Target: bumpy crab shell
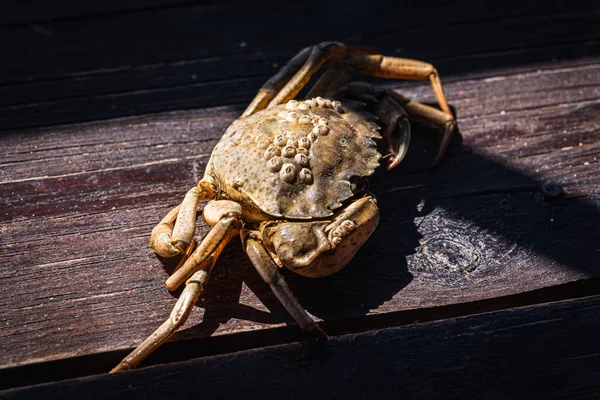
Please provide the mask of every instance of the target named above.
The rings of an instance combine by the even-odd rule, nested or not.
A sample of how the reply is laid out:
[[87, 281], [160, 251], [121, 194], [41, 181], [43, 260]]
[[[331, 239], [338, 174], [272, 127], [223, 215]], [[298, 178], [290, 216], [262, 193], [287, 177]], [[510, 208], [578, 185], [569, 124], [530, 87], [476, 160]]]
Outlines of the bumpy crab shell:
[[373, 139], [380, 139], [377, 125], [367, 120], [357, 111], [343, 106], [338, 102], [318, 98], [299, 102], [292, 100], [286, 104], [263, 110], [246, 118], [236, 120], [228, 129], [213, 151], [208, 168], [209, 172], [219, 183], [221, 196], [249, 205], [252, 204], [269, 216], [297, 219], [321, 218], [332, 215], [334, 210], [341, 206], [341, 202], [354, 195], [351, 178], [369, 176], [379, 164], [380, 154]]

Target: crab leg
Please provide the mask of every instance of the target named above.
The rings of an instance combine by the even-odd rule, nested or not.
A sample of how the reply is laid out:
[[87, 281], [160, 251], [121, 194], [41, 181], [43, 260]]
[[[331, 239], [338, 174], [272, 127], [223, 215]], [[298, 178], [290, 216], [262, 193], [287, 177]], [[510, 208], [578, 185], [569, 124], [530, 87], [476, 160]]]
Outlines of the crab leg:
[[199, 182], [197, 186], [189, 190], [181, 204], [170, 211], [153, 230], [150, 239], [150, 246], [155, 253], [163, 257], [169, 258], [184, 253], [192, 242], [195, 230], [196, 214], [197, 205], [199, 201], [214, 197], [214, 184], [211, 179], [205, 177]]
[[181, 294], [168, 319], [153, 333], [114, 368], [109, 372], [112, 373], [132, 369], [165, 342], [184, 324], [192, 310], [197, 300], [205, 289], [210, 273], [219, 254], [213, 254], [206, 261], [202, 269], [194, 273], [187, 283], [185, 288]]
[[315, 73], [326, 61], [343, 59], [346, 55], [346, 48], [343, 44], [335, 42], [323, 42], [315, 46], [305, 48], [288, 62], [280, 71], [264, 84], [259, 93], [244, 112], [242, 116], [247, 116], [259, 110], [283, 103], [292, 98], [301, 90]]
[[[412, 100], [389, 90], [390, 95], [397, 101], [408, 114], [411, 121], [412, 121], [435, 125], [443, 129], [442, 137], [439, 149], [434, 160], [434, 165], [438, 164], [448, 147], [454, 131], [456, 127], [456, 123], [453, 116], [432, 107]], [[391, 165], [390, 169], [394, 167]]]
[[321, 77], [310, 90], [306, 97], [308, 99], [317, 97], [318, 96], [324, 96], [343, 86], [349, 77], [352, 71], [351, 68], [341, 63], [335, 63], [327, 69]]
[[411, 129], [407, 112], [401, 107], [393, 96], [385, 95], [371, 105], [372, 112], [379, 118], [378, 124], [381, 126], [381, 133], [384, 138], [390, 156], [387, 169], [390, 170], [397, 166], [406, 155], [410, 141], [411, 135]]
[[197, 300], [204, 291], [210, 274], [219, 256], [226, 245], [239, 231], [241, 206], [231, 201], [215, 201], [208, 204], [203, 211], [204, 216], [208, 223], [214, 226], [181, 268], [176, 271], [167, 281], [166, 285], [169, 290], [174, 290], [185, 281], [186, 285], [173, 309], [169, 318], [153, 333], [113, 369], [111, 373], [133, 368], [165, 342], [184, 324]]
[[[454, 118], [446, 99], [440, 78], [434, 66], [422, 61], [385, 56], [377, 54], [353, 57], [340, 63], [337, 69], [348, 74], [348, 68], [373, 76], [385, 78], [417, 80], [429, 80], [439, 105], [442, 111], [414, 101], [389, 91], [390, 96], [395, 100], [400, 102], [412, 120], [434, 124], [444, 129], [439, 150], [434, 161], [434, 165], [438, 163], [445, 152], [450, 142], [456, 126]], [[402, 158], [398, 156], [395, 162], [390, 163], [390, 169], [397, 165]], [[326, 79], [327, 73], [322, 79]], [[336, 79], [329, 77], [330, 80]]]
[[181, 250], [174, 247], [171, 241], [172, 233], [175, 222], [181, 206], [181, 204], [174, 208], [156, 225], [152, 231], [150, 241], [150, 246], [153, 252], [164, 257], [172, 257], [181, 253]]
[[267, 108], [282, 104], [295, 97], [305, 86], [322, 65], [329, 62], [337, 62], [349, 56], [354, 57], [375, 53], [372, 49], [356, 46], [347, 47], [343, 44], [338, 42], [323, 42], [314, 47], [310, 55], [302, 67], [287, 83], [271, 101]]
[[261, 277], [271, 288], [273, 292], [286, 309], [297, 322], [303, 330], [311, 333], [320, 338], [327, 339], [327, 335], [306, 312], [291, 292], [278, 270], [278, 268], [260, 241], [254, 238], [252, 233], [245, 231], [241, 234], [245, 250], [251, 261]]
[[313, 48], [308, 58], [304, 64], [276, 95], [270, 102], [267, 108], [283, 103], [295, 97], [324, 63], [328, 61], [337, 61], [343, 59], [346, 55], [346, 47], [342, 43], [334, 42], [323, 42]]
[[446, 114], [453, 115], [445, 97], [442, 84], [437, 71], [434, 66], [428, 63], [416, 60], [391, 57], [379, 55], [373, 55], [359, 56], [348, 60], [344, 63], [363, 73], [377, 77], [393, 79], [422, 80], [429, 80], [434, 93], [441, 108]]
[[203, 214], [207, 223], [213, 227], [181, 267], [174, 272], [166, 281], [165, 285], [169, 291], [174, 291], [197, 271], [203, 268], [211, 255], [219, 255], [223, 249], [232, 238], [237, 235], [241, 226], [241, 206], [234, 202], [221, 200], [209, 203], [203, 210]]
[[[351, 58], [343, 63], [358, 71], [377, 77], [397, 79], [420, 80], [429, 80], [439, 105], [445, 115], [443, 116], [433, 108], [415, 102], [407, 103], [407, 107], [412, 108], [412, 114], [417, 118], [421, 118], [427, 122], [431, 122], [444, 127], [440, 148], [436, 157], [434, 164], [438, 163], [448, 146], [455, 128], [454, 118], [448, 104], [444, 93], [442, 84], [437, 71], [434, 66], [428, 63], [415, 60], [392, 57], [388, 57], [381, 55], [367, 55]], [[406, 111], [411, 114], [408, 108]]]
[[368, 47], [354, 46], [347, 46], [338, 42], [323, 42], [315, 46], [310, 46], [305, 48], [298, 53], [277, 73], [264, 84], [241, 116], [246, 117], [265, 108], [279, 104], [291, 99], [301, 90], [324, 63], [331, 61], [337, 61], [345, 58], [377, 53]]
[[248, 106], [242, 115], [244, 117], [251, 115], [255, 112], [266, 108], [269, 103], [276, 95], [279, 91], [303, 65], [313, 50], [314, 46], [310, 46], [305, 48], [298, 53], [282, 68], [262, 86], [258, 93]]

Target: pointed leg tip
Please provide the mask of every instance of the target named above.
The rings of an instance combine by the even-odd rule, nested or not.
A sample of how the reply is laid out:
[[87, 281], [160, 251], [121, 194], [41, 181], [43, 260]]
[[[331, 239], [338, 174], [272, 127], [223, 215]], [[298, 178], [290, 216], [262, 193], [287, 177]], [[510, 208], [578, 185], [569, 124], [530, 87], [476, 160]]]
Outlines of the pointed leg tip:
[[439, 149], [432, 166], [437, 167], [444, 156], [448, 148], [456, 130], [456, 123], [453, 119], [447, 123], [446, 129], [443, 134]]
[[402, 152], [395, 155], [392, 155], [388, 161], [388, 163], [387, 170], [390, 171], [401, 163], [405, 157], [405, 156], [407, 152], [406, 151], [402, 151]]
[[109, 374], [111, 374], [119, 372], [126, 371], [131, 369], [131, 366], [127, 363], [122, 361], [115, 367], [109, 371]]
[[431, 166], [435, 168], [438, 167], [445, 153], [445, 151], [443, 151], [439, 150]]
[[323, 331], [322, 330], [320, 336], [319, 334], [319, 339], [324, 340], [328, 340], [329, 338], [329, 337], [327, 333]]
[[316, 324], [310, 329], [311, 334], [312, 334], [318, 339], [324, 340], [328, 340], [329, 338], [328, 334], [323, 330]]

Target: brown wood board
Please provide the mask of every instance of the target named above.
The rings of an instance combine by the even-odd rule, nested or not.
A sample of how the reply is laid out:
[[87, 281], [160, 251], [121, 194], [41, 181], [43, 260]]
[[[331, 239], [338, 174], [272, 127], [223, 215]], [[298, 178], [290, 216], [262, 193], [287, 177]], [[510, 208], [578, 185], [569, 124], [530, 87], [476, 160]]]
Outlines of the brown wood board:
[[342, 398], [401, 398], [405, 399], [470, 398], [500, 399], [513, 398], [560, 399], [568, 398], [587, 399], [597, 398], [600, 381], [600, 346], [597, 339], [600, 332], [600, 296], [513, 309], [453, 319], [340, 336], [320, 344], [294, 343], [164, 365], [113, 375], [100, 375], [0, 392], [0, 397], [6, 399], [42, 398], [46, 399], [119, 397], [133, 399], [176, 397], [229, 398], [282, 398], [305, 399], [337, 397]]
[[275, 8], [270, 2], [165, 2], [146, 0], [126, 3], [111, 1], [91, 5], [68, 1], [53, 3], [53, 7], [32, 6], [30, 1], [17, 2], [0, 14], [0, 53], [5, 61], [0, 69], [0, 130], [90, 120], [152, 112], [247, 103], [258, 87], [299, 49], [323, 40], [338, 40], [353, 44], [372, 46], [385, 54], [421, 59], [434, 63], [447, 79], [451, 74], [491, 76], [503, 68], [554, 60], [576, 60], [599, 53], [599, 33], [600, 9], [594, 0], [566, 3], [560, 0], [536, 1], [497, 0], [492, 3], [463, 0], [450, 2], [434, 1], [371, 2], [366, 6], [350, 1], [303, 1], [301, 8], [296, 2], [279, 2]]
[[[371, 179], [371, 189], [377, 195], [382, 215], [378, 231], [345, 270], [327, 279], [309, 280], [288, 273], [284, 277], [307, 310], [334, 336], [600, 293], [600, 184], [598, 176], [600, 95], [600, 9], [595, 1], [498, 0], [494, 2], [436, 1], [372, 2], [368, 7], [352, 1], [267, 3], [145, 0], [125, 3], [110, 0], [95, 4], [61, 0], [48, 7], [30, 1], [6, 2], [0, 10], [0, 269], [0, 389], [105, 372], [167, 317], [176, 299], [162, 286], [170, 271], [151, 254], [147, 244], [150, 230], [201, 176], [211, 150], [231, 121], [238, 116], [261, 84], [301, 47], [330, 39], [373, 46], [385, 54], [429, 60], [439, 68], [450, 103], [458, 117], [460, 132], [439, 168], [429, 168], [438, 141], [433, 130], [415, 126], [408, 159], [392, 173], [381, 170]], [[201, 301], [183, 330], [144, 363], [154, 365], [306, 339], [253, 269], [236, 242], [224, 254]], [[506, 365], [495, 353], [486, 365], [484, 348], [465, 349], [467, 367], [455, 369], [459, 375], [485, 378], [473, 393], [487, 385], [504, 388], [499, 393], [527, 393], [527, 386], [513, 384], [504, 366], [514, 364], [548, 387], [545, 397], [584, 397], [598, 389], [588, 385], [597, 350], [589, 321], [577, 326], [594, 307], [553, 305], [484, 316], [468, 329], [487, 336], [495, 318], [525, 318], [548, 355], [510, 355]], [[430, 87], [422, 82], [373, 81], [424, 102], [434, 103]], [[588, 349], [588, 355], [568, 356], [552, 365], [552, 356], [563, 357], [552, 330], [579, 346], [574, 353]], [[571, 310], [578, 322], [569, 318], [537, 323], [536, 311], [551, 313]], [[468, 393], [445, 368], [440, 388], [453, 393]], [[119, 394], [121, 378], [93, 378], [77, 391], [105, 382]], [[444, 343], [436, 324], [397, 329], [415, 329]], [[169, 387], [151, 374], [141, 374], [138, 383]], [[379, 332], [366, 335], [361, 348], [377, 347]], [[430, 394], [418, 387], [424, 378], [417, 374], [410, 393]], [[408, 340], [405, 348], [423, 349], [428, 343]], [[194, 374], [195, 360], [176, 370]], [[48, 387], [57, 394], [67, 392], [68, 384]], [[235, 355], [219, 359], [217, 366], [240, 359]], [[345, 363], [336, 351], [326, 363]], [[442, 322], [442, 327], [460, 326], [460, 319]], [[172, 381], [168, 365], [157, 373]], [[423, 360], [423, 369], [436, 367], [432, 358]], [[557, 387], [560, 369], [568, 385]], [[208, 231], [201, 223], [198, 237]], [[357, 368], [353, 380], [365, 373]], [[339, 375], [351, 377], [351, 368]]]
[[[452, 79], [445, 89], [457, 113], [461, 132], [440, 168], [428, 168], [436, 141], [427, 129], [415, 130], [415, 145], [405, 163], [392, 173], [381, 171], [371, 181], [382, 210], [381, 223], [374, 237], [343, 272], [326, 279], [312, 280], [286, 274], [286, 280], [308, 311], [338, 332], [368, 329], [371, 317], [401, 313], [493, 299], [598, 278], [598, 157], [599, 153], [598, 128], [600, 65], [592, 59], [588, 64], [522, 71], [484, 78]], [[154, 224], [171, 208], [202, 173], [209, 153], [225, 128], [241, 112], [236, 106], [148, 115], [68, 126], [13, 132], [0, 137], [2, 169], [1, 197], [2, 261], [2, 368], [129, 348], [142, 341], [168, 314], [176, 299], [162, 287], [168, 273], [147, 248], [148, 235]], [[277, 327], [292, 321], [254, 271], [237, 244], [232, 246], [219, 263], [206, 294], [185, 328], [173, 340], [240, 334]], [[428, 85], [401, 86], [403, 93], [422, 101], [434, 101]], [[566, 195], [556, 198], [544, 194], [543, 184], [560, 184]], [[269, 330], [267, 341], [281, 341], [290, 331]], [[199, 236], [208, 230], [201, 224]]]

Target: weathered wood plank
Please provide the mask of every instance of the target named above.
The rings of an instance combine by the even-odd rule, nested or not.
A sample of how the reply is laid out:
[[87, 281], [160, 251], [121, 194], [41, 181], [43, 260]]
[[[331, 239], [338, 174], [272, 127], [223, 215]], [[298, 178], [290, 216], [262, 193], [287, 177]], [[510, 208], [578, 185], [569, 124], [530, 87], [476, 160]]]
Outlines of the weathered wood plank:
[[[597, 172], [600, 145], [597, 118], [600, 107], [600, 64], [595, 57], [587, 63], [526, 73], [517, 68], [491, 78], [451, 77], [446, 93], [457, 111], [462, 137], [455, 142], [442, 166], [434, 171], [427, 166], [436, 142], [422, 130], [415, 133], [415, 145], [406, 163], [389, 175], [382, 171], [371, 182], [383, 212], [378, 232], [345, 271], [324, 280], [309, 280], [287, 274], [285, 278], [309, 312], [340, 330], [357, 328], [357, 318], [366, 327], [371, 317], [492, 299], [589, 279], [600, 275], [599, 224], [600, 183]], [[148, 235], [153, 225], [176, 203], [203, 172], [207, 156], [226, 126], [240, 113], [236, 106], [175, 112], [62, 127], [15, 132], [0, 137], [1, 261], [0, 278], [5, 289], [0, 304], [2, 326], [0, 332], [2, 368], [126, 348], [136, 345], [166, 317], [175, 300], [162, 286], [168, 274], [147, 248]], [[228, 335], [280, 327], [291, 320], [262, 283], [236, 244], [219, 263], [206, 296], [176, 340]], [[422, 101], [434, 100], [427, 84], [400, 85], [404, 93]], [[541, 187], [546, 182], [560, 183], [567, 195], [563, 198], [544, 199]], [[207, 231], [203, 224], [198, 230], [200, 235]]]
[[42, 398], [48, 399], [125, 397], [135, 399], [194, 396], [205, 398], [323, 398], [332, 396], [343, 398], [414, 398], [418, 399], [457, 398], [497, 399], [516, 398], [555, 399], [574, 398], [580, 399], [597, 398], [600, 388], [600, 345], [597, 339], [600, 334], [600, 296], [586, 298], [440, 321], [341, 336], [315, 346], [303, 342], [192, 360], [113, 375], [102, 375], [0, 392], [0, 397], [7, 399]]
[[[0, 129], [45, 125], [185, 108], [193, 108], [247, 102], [261, 83], [300, 48], [324, 40], [341, 40], [349, 43], [373, 45], [386, 54], [423, 59], [434, 62], [444, 76], [459, 73], [495, 75], [493, 71], [503, 67], [566, 59], [571, 60], [584, 55], [598, 54], [600, 10], [592, 0], [568, 4], [555, 0], [542, 3], [532, 1], [498, 0], [492, 5], [463, 0], [452, 2], [376, 2], [355, 13], [346, 1], [323, 2], [306, 1], [302, 7], [284, 2], [276, 7], [246, 2], [198, 4], [178, 4], [173, 7], [154, 7], [150, 1], [140, 3], [141, 9], [130, 12], [90, 14], [77, 18], [69, 18], [0, 27], [0, 54], [11, 62], [0, 65]], [[115, 5], [109, 2], [102, 6], [86, 6], [109, 9]], [[289, 32], [283, 44], [280, 32]], [[314, 24], [320, 29], [306, 29]], [[315, 21], [315, 9], [320, 17]]]
[[0, 27], [5, 26], [32, 25], [52, 21], [70, 19], [80, 19], [104, 16], [108, 14], [123, 14], [129, 12], [138, 12], [153, 8], [166, 8], [180, 5], [190, 2], [183, 0], [137, 0], [124, 3], [116, 0], [106, 0], [102, 2], [93, 2], [89, 3], [70, 0], [60, 0], [53, 2], [52, 7], [43, 7], [44, 4], [37, 0], [8, 0], [3, 2], [0, 17]]

